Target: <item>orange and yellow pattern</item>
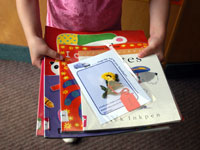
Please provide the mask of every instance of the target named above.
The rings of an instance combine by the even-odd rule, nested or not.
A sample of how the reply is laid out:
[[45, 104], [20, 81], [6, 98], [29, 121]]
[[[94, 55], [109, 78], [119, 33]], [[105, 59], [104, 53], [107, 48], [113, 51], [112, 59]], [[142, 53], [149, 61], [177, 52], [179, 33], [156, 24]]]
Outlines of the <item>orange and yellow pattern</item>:
[[[79, 86], [77, 84], [73, 84], [66, 86], [62, 86], [69, 81], [74, 80], [74, 78], [67, 66], [67, 63], [66, 63], [62, 61], [60, 63], [60, 95], [61, 107], [61, 111], [67, 111], [68, 117], [68, 121], [64, 121], [61, 123], [62, 127], [62, 132], [71, 131], [81, 131], [83, 130], [82, 126], [82, 122], [79, 110], [79, 108], [81, 104], [81, 98], [80, 96], [74, 97], [69, 97], [72, 99], [67, 98], [71, 95], [70, 94], [77, 90], [80, 90]], [[66, 100], [70, 101], [70, 104], [69, 101], [66, 105]]]

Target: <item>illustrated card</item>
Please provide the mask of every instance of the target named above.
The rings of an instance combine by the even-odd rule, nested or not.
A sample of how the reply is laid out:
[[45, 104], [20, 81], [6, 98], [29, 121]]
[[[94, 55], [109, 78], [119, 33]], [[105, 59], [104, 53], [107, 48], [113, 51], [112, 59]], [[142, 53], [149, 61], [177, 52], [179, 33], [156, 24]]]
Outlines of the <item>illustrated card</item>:
[[126, 66], [123, 61], [115, 50], [109, 50], [109, 51], [81, 61], [74, 63], [68, 65], [79, 85], [81, 89], [82, 93], [85, 97], [87, 101], [92, 108], [100, 122], [102, 124], [133, 110], [134, 110], [147, 103], [151, 101], [151, 100], [148, 96], [143, 90], [138, 83], [131, 69]]

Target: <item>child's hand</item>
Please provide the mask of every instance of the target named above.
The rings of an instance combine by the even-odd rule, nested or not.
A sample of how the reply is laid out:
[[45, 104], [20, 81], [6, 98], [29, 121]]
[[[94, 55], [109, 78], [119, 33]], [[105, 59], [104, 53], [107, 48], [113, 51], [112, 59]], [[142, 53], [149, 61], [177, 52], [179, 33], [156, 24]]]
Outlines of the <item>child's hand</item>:
[[164, 57], [163, 51], [164, 49], [164, 40], [161, 39], [163, 38], [155, 37], [150, 37], [148, 41], [148, 45], [149, 43], [148, 47], [147, 47], [137, 55], [141, 58], [142, 58], [146, 56], [148, 56], [152, 54], [156, 54], [161, 62], [163, 61]]
[[158, 57], [160, 61], [163, 61], [164, 57], [164, 44], [166, 33], [167, 26], [169, 13], [170, 1], [168, 0], [151, 0], [150, 3], [149, 9], [150, 11], [150, 27], [149, 34], [150, 32], [150, 37], [148, 40], [148, 44], [150, 45], [143, 50], [143, 51], [138, 54], [138, 56], [142, 58], [143, 57], [153, 54], [157, 54]]
[[30, 43], [29, 41], [29, 47], [31, 58], [32, 64], [37, 67], [40, 68], [41, 66], [41, 61], [44, 56], [48, 56], [57, 60], [61, 60], [63, 59], [62, 55], [59, 54], [55, 51], [49, 48], [48, 46], [42, 38], [37, 37], [33, 39], [32, 39]]

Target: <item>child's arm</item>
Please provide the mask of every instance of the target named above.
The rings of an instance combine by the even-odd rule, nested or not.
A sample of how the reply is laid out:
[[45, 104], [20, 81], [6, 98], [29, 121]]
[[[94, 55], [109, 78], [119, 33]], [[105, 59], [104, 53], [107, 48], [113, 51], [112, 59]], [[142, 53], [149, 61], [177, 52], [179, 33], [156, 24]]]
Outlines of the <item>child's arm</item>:
[[25, 33], [25, 34], [29, 48], [32, 62], [32, 64], [40, 68], [41, 60], [44, 56], [48, 56], [55, 59], [61, 60], [62, 58], [60, 55], [48, 47], [42, 37], [42, 31], [40, 19], [39, 2], [38, 0], [16, 0], [17, 9], [20, 20]]
[[169, 0], [151, 0], [150, 3], [150, 37], [148, 40], [149, 46], [146, 48], [141, 52], [140, 52], [138, 56], [142, 58], [143, 57], [153, 54], [157, 54], [161, 62], [163, 59], [164, 44], [166, 33], [166, 29], [168, 20], [169, 12], [169, 8], [170, 4]]

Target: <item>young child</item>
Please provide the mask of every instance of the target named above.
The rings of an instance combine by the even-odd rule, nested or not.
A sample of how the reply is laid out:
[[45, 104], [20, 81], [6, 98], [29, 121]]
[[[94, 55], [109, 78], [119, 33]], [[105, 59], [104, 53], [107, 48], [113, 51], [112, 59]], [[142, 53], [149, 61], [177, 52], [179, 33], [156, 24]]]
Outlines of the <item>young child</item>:
[[[122, 0], [47, 0], [47, 20], [46, 25], [54, 27], [74, 31], [96, 31], [117, 30], [121, 30], [121, 20]], [[19, 17], [25, 33], [29, 48], [32, 62], [32, 64], [40, 68], [41, 60], [45, 55], [58, 60], [63, 60], [62, 56], [57, 53], [48, 47], [43, 39], [42, 34], [42, 30], [40, 20], [39, 4], [38, 0], [16, 0], [17, 8]], [[163, 53], [164, 43], [166, 32], [166, 28], [168, 19], [169, 7], [169, 0], [150, 0], [150, 36], [148, 40], [149, 46], [137, 55], [142, 58], [151, 54], [157, 54], [160, 60], [164, 59], [163, 58]]]

